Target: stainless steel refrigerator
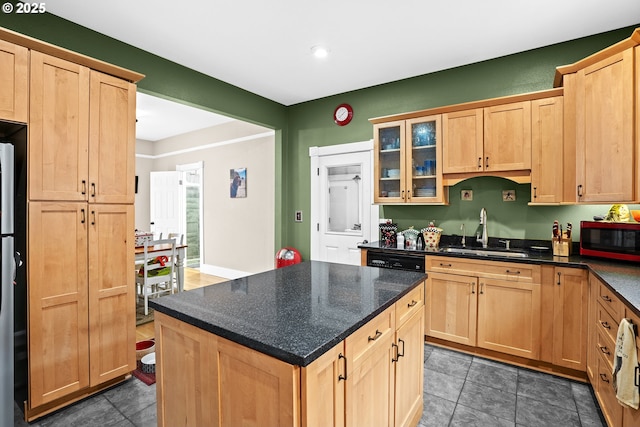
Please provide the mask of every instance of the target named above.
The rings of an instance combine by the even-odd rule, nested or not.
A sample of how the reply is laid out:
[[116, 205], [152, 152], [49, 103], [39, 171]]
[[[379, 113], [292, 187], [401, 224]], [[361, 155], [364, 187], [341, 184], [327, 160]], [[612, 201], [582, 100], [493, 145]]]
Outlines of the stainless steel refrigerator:
[[14, 287], [16, 268], [16, 254], [14, 248], [14, 195], [15, 191], [14, 172], [14, 145], [3, 143], [0, 146], [0, 225], [1, 253], [0, 266], [1, 270], [0, 297], [0, 426], [12, 426], [14, 421]]

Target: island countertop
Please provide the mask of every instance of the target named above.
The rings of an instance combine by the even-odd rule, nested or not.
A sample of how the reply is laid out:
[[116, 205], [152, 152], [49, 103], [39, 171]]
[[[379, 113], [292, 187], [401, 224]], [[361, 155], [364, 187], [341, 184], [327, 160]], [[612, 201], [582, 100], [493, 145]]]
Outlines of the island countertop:
[[379, 314], [428, 277], [423, 273], [355, 266], [314, 261], [307, 261], [302, 263], [148, 301], [151, 308], [179, 320], [291, 364], [301, 366], [306, 366]]

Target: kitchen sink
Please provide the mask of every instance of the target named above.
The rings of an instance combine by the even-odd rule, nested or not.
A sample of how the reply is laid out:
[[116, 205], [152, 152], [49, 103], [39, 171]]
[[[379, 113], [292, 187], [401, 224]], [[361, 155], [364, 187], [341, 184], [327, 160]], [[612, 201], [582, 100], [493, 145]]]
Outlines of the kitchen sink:
[[510, 257], [517, 258], [527, 258], [529, 255], [525, 252], [510, 250], [493, 249], [489, 248], [488, 249], [482, 248], [470, 248], [448, 247], [440, 248], [440, 252], [448, 253], [463, 254], [473, 255], [488, 256]]

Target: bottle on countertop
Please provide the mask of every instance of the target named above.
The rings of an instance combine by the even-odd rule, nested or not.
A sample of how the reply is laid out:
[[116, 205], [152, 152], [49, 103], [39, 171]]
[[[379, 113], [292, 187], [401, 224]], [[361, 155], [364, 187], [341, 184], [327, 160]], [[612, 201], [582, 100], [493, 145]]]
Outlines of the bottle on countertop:
[[404, 237], [402, 233], [399, 233], [398, 232], [396, 242], [397, 240], [397, 248], [400, 249], [404, 249], [405, 245], [404, 241]]

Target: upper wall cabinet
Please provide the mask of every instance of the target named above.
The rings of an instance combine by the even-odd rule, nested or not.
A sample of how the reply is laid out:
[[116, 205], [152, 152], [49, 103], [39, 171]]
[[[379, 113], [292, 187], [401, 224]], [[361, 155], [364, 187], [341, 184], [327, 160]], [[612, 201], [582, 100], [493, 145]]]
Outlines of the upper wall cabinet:
[[401, 120], [378, 124], [374, 125], [374, 189], [375, 193], [374, 198], [375, 203], [393, 204], [398, 203], [431, 204], [443, 204], [447, 202], [446, 192], [442, 182], [442, 174], [441, 115], [434, 115], [406, 120]]
[[558, 204], [562, 202], [563, 178], [563, 96], [547, 98], [531, 101], [532, 145], [531, 188], [531, 204]]
[[638, 131], [634, 113], [638, 96], [635, 91], [640, 76], [636, 70], [634, 75], [637, 47], [640, 43], [640, 30], [636, 30], [631, 37], [573, 64], [557, 68], [555, 85], [564, 87], [565, 116], [564, 121], [564, 202], [583, 203], [633, 202], [640, 199], [637, 144]]
[[0, 120], [5, 120], [26, 123], [28, 118], [28, 64], [29, 54], [28, 49], [0, 40]]
[[520, 170], [526, 170], [531, 168], [531, 105], [529, 101], [497, 105], [482, 108], [443, 114], [443, 174], [458, 173], [497, 172]]
[[30, 143], [29, 148], [29, 194], [31, 200], [51, 200], [84, 201], [100, 203], [133, 203], [135, 178], [135, 84], [91, 70], [86, 67], [38, 52], [31, 51], [31, 104], [29, 126]]

